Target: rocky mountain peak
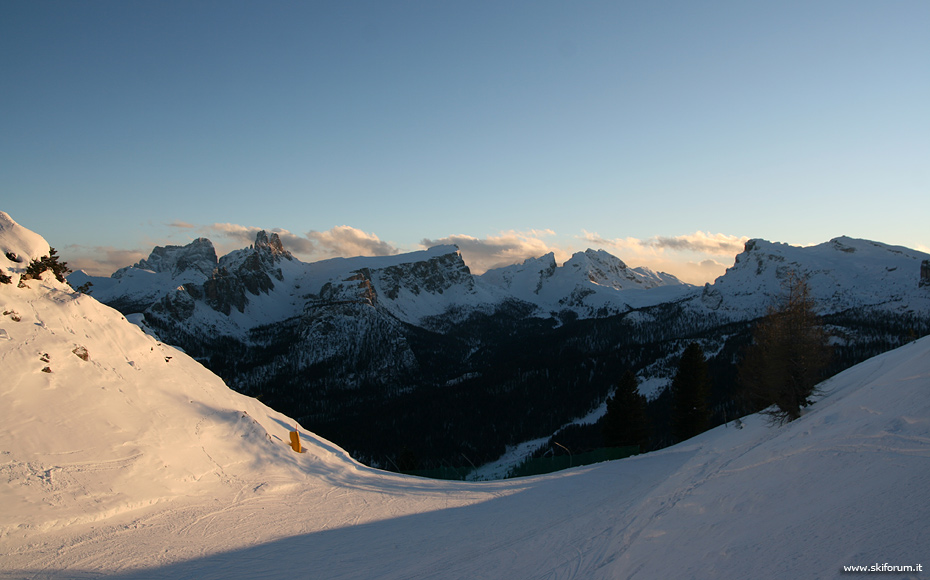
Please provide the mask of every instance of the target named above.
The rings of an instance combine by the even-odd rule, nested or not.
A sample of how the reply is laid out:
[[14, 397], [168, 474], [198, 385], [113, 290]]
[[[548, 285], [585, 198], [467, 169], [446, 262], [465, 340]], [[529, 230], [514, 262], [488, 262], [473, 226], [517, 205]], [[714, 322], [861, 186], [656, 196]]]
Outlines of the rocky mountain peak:
[[[169, 245], [165, 246], [156, 246], [152, 251], [147, 259], [141, 260], [130, 268], [149, 270], [159, 273], [165, 273], [175, 277], [186, 272], [195, 272], [207, 277], [211, 275], [218, 262], [216, 252], [212, 242], [206, 238], [198, 238], [184, 246]], [[128, 268], [122, 268], [111, 276], [118, 279], [124, 275]]]
[[293, 259], [292, 254], [284, 248], [282, 243], [278, 234], [273, 232], [269, 235], [265, 230], [261, 230], [256, 234], [256, 238], [253, 246], [255, 250], [265, 251], [269, 252], [274, 256], [279, 256], [288, 259]]

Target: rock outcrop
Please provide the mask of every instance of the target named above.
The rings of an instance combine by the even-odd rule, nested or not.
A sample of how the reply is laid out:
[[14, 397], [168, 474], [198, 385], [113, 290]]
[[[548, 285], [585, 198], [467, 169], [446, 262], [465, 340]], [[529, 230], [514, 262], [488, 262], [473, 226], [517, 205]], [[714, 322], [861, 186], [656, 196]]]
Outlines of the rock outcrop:
[[204, 276], [209, 276], [216, 267], [218, 262], [216, 252], [212, 242], [206, 238], [199, 238], [184, 246], [171, 245], [167, 246], [156, 246], [152, 251], [147, 259], [141, 260], [135, 265], [117, 270], [111, 277], [116, 278], [121, 278], [132, 268], [170, 274], [173, 277], [177, 277], [186, 272], [196, 272]]

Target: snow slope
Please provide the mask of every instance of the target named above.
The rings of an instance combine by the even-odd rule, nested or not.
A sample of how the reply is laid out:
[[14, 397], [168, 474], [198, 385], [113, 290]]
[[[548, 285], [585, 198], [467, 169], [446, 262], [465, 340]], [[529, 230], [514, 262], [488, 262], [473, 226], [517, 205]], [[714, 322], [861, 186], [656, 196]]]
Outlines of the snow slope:
[[[822, 385], [826, 394], [796, 422], [777, 429], [756, 415], [745, 419], [742, 430], [731, 424], [659, 452], [540, 477], [481, 483], [432, 481], [381, 472], [356, 464], [338, 447], [300, 428], [307, 452], [296, 455], [285, 443], [294, 421], [232, 391], [193, 360], [147, 336], [113, 310], [52, 280], [30, 281], [28, 288], [0, 284], [0, 313], [0, 339], [0, 578], [392, 578], [840, 578], [844, 565], [930, 565], [930, 506], [930, 337], [853, 367]], [[0, 248], [17, 244], [6, 228], [0, 232]], [[41, 243], [17, 252], [42, 252]], [[925, 572], [890, 577], [927, 578]]]
[[49, 254], [49, 245], [42, 236], [16, 223], [10, 215], [0, 210], [0, 268], [8, 273], [12, 271], [19, 271], [25, 268], [29, 261], [34, 258], [38, 258]]

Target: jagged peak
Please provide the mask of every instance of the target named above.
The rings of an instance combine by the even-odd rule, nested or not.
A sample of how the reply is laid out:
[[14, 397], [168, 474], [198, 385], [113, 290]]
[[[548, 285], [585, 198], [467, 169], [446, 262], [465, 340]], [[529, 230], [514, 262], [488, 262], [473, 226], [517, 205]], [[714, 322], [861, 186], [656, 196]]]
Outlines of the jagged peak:
[[256, 235], [255, 241], [253, 247], [257, 250], [267, 250], [274, 256], [280, 256], [289, 259], [293, 257], [291, 253], [285, 249], [279, 235], [273, 231], [270, 235], [264, 230], [260, 230]]
[[557, 265], [554, 252], [550, 252], [541, 256], [528, 258], [523, 261], [520, 267], [541, 266], [545, 269], [554, 269]]
[[217, 265], [217, 257], [214, 245], [208, 238], [200, 237], [183, 246], [175, 245], [158, 246], [154, 247], [148, 258], [142, 260], [128, 268], [121, 268], [111, 276], [118, 279], [130, 268], [148, 270], [170, 274], [176, 276], [188, 270], [194, 270], [208, 277]]

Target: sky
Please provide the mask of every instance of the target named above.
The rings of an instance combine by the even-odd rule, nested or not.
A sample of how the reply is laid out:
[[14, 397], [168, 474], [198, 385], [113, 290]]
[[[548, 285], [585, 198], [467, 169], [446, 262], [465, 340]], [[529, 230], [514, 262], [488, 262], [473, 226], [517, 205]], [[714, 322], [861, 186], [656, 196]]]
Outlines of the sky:
[[105, 275], [147, 256], [155, 245], [184, 244], [200, 236], [211, 238], [220, 254], [249, 244], [258, 230], [278, 231], [287, 247], [303, 260], [412, 251], [440, 243], [456, 243], [474, 273], [552, 252], [560, 262], [587, 248], [604, 249], [633, 266], [648, 266], [700, 285], [722, 274], [750, 237], [807, 246], [845, 235], [930, 251], [930, 4], [924, 0], [569, 2], [539, 1], [219, 1], [0, 1], [0, 209], [47, 239], [71, 267]]

